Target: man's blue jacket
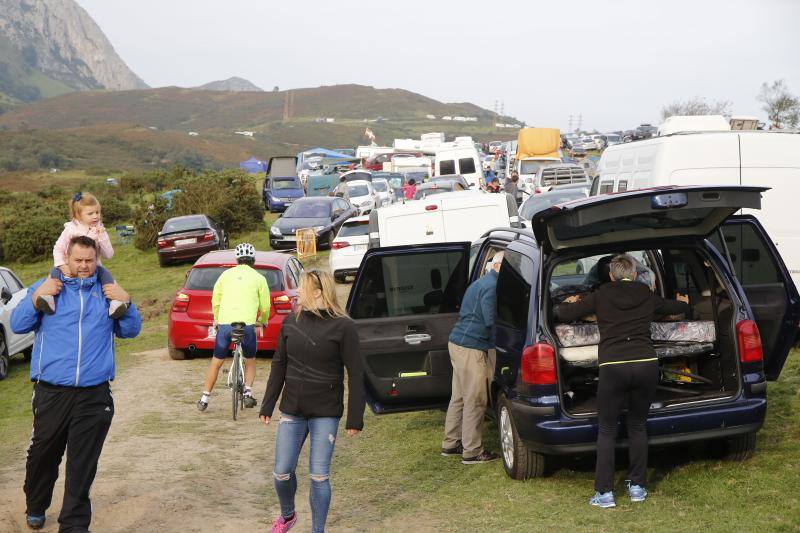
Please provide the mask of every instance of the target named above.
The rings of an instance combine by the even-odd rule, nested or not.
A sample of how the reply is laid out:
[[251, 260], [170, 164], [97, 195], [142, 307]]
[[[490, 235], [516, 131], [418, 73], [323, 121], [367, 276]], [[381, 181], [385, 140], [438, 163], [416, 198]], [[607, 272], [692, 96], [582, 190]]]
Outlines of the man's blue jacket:
[[486, 351], [494, 347], [494, 326], [496, 315], [496, 290], [498, 275], [496, 271], [491, 270], [467, 288], [461, 304], [459, 319], [450, 334], [449, 341], [459, 346]]
[[63, 287], [56, 299], [56, 312], [52, 315], [45, 315], [34, 308], [31, 295], [45, 279], [38, 280], [29, 288], [26, 296], [13, 311], [11, 317], [11, 328], [16, 333], [36, 332], [30, 367], [30, 381], [42, 381], [56, 385], [76, 387], [88, 387], [112, 380], [115, 376], [114, 335], [120, 338], [134, 338], [141, 330], [141, 317], [132, 302], [124, 317], [115, 321], [108, 316], [109, 306], [95, 275], [84, 279], [62, 277]]

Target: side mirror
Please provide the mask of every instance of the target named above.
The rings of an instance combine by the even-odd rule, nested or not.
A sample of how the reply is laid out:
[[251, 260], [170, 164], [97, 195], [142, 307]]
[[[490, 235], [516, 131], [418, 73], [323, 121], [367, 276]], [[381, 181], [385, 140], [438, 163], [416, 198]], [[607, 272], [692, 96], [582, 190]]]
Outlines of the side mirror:
[[6, 287], [3, 287], [0, 291], [0, 300], [4, 305], [8, 303], [11, 299], [13, 295], [11, 293]]
[[471, 188], [475, 187], [475, 184], [474, 183], [470, 183], [469, 186], [469, 188]]

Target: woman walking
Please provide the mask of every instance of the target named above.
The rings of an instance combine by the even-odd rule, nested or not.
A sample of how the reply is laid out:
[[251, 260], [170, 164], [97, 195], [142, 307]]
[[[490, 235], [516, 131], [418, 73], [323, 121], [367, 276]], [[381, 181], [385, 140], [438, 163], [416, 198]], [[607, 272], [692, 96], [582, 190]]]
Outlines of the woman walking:
[[345, 428], [350, 438], [362, 430], [364, 409], [363, 370], [355, 325], [338, 302], [332, 275], [313, 270], [302, 273], [298, 290], [298, 308], [296, 313], [286, 317], [282, 325], [260, 414], [263, 424], [269, 424], [278, 397], [283, 393], [279, 408], [280, 416], [276, 440], [275, 463], [273, 472], [275, 488], [282, 512], [273, 522], [272, 533], [286, 532], [296, 523], [295, 496], [297, 485], [295, 470], [305, 439], [310, 436], [310, 472], [311, 484], [309, 494], [313, 532], [323, 532], [331, 499], [330, 468], [339, 421], [343, 414], [344, 367], [348, 375], [348, 408]]

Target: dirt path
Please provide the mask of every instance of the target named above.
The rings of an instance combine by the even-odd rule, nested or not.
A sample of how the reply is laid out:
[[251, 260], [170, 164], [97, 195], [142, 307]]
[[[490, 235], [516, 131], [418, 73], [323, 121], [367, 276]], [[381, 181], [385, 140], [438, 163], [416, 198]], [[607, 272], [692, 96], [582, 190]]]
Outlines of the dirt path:
[[[93, 517], [92, 531], [239, 531], [265, 530], [278, 509], [271, 476], [276, 424], [265, 427], [258, 421], [257, 410], [246, 410], [238, 422], [232, 422], [228, 390], [219, 386], [224, 378], [222, 374], [208, 411], [200, 415], [194, 405], [208, 359], [204, 358], [182, 362], [170, 360], [165, 349], [135, 355], [139, 361], [121, 374], [113, 386], [116, 414], [100, 460], [99, 471], [92, 490]], [[24, 450], [15, 450], [14, 467], [0, 471], [0, 532], [27, 531], [24, 521]], [[307, 451], [298, 468], [299, 489], [298, 493], [299, 531], [310, 531], [310, 513], [307, 500]], [[57, 517], [63, 495], [63, 465], [44, 531], [57, 531]], [[254, 387], [260, 401], [266, 383], [270, 359], [259, 359], [258, 377]], [[328, 523], [338, 531], [347, 531], [346, 527], [336, 526], [336, 512], [333, 508]], [[350, 445], [344, 437], [336, 448]]]

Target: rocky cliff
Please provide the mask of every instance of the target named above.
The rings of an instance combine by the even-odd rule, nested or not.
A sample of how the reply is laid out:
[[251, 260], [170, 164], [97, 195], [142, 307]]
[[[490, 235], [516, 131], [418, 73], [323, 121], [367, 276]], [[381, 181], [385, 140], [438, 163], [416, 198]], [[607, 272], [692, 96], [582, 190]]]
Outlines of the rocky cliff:
[[[39, 97], [51, 96], [48, 92], [62, 93], [69, 90], [91, 90], [100, 89], [121, 90], [147, 88], [146, 84], [128, 68], [99, 27], [83, 8], [73, 0], [0, 0], [0, 79], [0, 90], [20, 100], [34, 100], [38, 89]], [[16, 95], [14, 91], [20, 92], [23, 96]]]

